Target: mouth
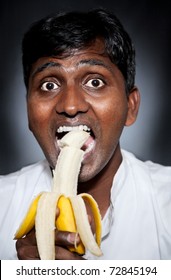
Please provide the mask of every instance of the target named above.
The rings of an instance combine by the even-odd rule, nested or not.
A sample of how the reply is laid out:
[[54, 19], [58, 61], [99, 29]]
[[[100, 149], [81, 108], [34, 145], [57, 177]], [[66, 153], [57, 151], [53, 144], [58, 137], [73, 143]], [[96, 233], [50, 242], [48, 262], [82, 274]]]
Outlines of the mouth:
[[72, 126], [63, 125], [65, 126], [59, 126], [56, 132], [57, 143], [65, 134], [66, 134], [71, 131], [79, 130], [88, 132], [90, 135], [90, 136], [86, 142], [84, 144], [81, 149], [84, 151], [85, 151], [85, 155], [89, 154], [93, 149], [95, 145], [95, 136], [92, 129], [86, 125], [84, 124], [80, 124], [82, 125]]

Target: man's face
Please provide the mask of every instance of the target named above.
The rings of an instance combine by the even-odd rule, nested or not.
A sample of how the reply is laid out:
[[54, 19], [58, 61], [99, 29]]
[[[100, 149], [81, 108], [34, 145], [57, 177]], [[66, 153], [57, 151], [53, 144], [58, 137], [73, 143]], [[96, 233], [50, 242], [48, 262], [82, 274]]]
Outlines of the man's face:
[[101, 41], [97, 40], [95, 44], [85, 50], [76, 51], [70, 56], [62, 58], [49, 57], [41, 58], [34, 64], [30, 75], [27, 102], [28, 106], [28, 112], [29, 126], [40, 145], [50, 165], [54, 168], [59, 154], [59, 148], [57, 143], [57, 139], [61, 138], [65, 130], [69, 131], [74, 128], [90, 130], [91, 134], [89, 150], [84, 159], [80, 176], [81, 181], [89, 180], [99, 173], [114, 155], [115, 150], [118, 145], [121, 132], [127, 120], [128, 106], [128, 100], [126, 96], [125, 89], [124, 79], [121, 73], [117, 68], [104, 53], [104, 47]]

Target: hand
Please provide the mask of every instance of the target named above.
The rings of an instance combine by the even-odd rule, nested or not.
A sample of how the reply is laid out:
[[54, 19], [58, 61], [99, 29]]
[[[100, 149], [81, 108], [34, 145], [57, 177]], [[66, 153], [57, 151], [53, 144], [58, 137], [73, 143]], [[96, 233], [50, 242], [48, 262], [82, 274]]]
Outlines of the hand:
[[76, 238], [76, 243], [77, 245], [80, 241], [80, 240], [79, 236], [74, 233], [68, 232], [56, 231], [56, 235], [55, 242], [56, 243], [55, 250], [55, 259], [60, 260], [84, 260], [84, 258], [76, 253], [74, 252], [70, 252], [67, 248], [67, 246], [70, 246], [75, 244], [75, 240]]
[[23, 260], [36, 260], [40, 259], [39, 257], [36, 240], [35, 234], [35, 230], [33, 228], [26, 236], [22, 238], [17, 240], [16, 243], [16, 247], [18, 259]]
[[[70, 252], [67, 248], [67, 246], [72, 245], [75, 243], [75, 238], [76, 234], [68, 232], [64, 232], [56, 231], [55, 236], [55, 245], [56, 243], [55, 250], [55, 259], [60, 260], [84, 260], [84, 258], [83, 258], [76, 253], [74, 253]], [[37, 246], [35, 234], [35, 229], [34, 229], [29, 232], [26, 237], [17, 240], [16, 245], [16, 247], [18, 259], [23, 260], [40, 260], [39, 256]], [[77, 235], [77, 242], [78, 244], [80, 240], [78, 236]]]

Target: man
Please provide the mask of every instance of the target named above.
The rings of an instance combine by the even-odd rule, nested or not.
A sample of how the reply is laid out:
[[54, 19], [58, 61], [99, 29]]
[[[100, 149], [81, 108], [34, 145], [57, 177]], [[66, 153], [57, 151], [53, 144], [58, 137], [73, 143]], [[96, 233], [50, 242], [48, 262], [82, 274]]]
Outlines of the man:
[[39, 21], [32, 26], [23, 39], [23, 62], [24, 76], [27, 93], [27, 102], [29, 126], [45, 154], [46, 160], [27, 167], [13, 174], [2, 177], [0, 182], [1, 200], [1, 259], [39, 259], [34, 229], [24, 238], [15, 243], [12, 239], [15, 232], [28, 208], [33, 197], [42, 191], [50, 191], [52, 184], [52, 175], [51, 171], [55, 166], [60, 151], [57, 142], [66, 132], [72, 129], [79, 129], [90, 130], [92, 139], [90, 150], [87, 157], [83, 161], [79, 178], [78, 193], [86, 192], [92, 195], [98, 203], [102, 218], [102, 241], [101, 248], [104, 255], [98, 258], [92, 255], [87, 251], [83, 257], [68, 250], [66, 246], [75, 243], [75, 234], [66, 232], [56, 232], [56, 259], [171, 259], [171, 167], [165, 167], [149, 162], [143, 163], [128, 152], [121, 150], [119, 142], [124, 126], [130, 126], [136, 121], [140, 100], [139, 92], [134, 83], [135, 75], [135, 54], [133, 45], [129, 36], [115, 16], [103, 10], [95, 10], [87, 13], [72, 12], [53, 15]]

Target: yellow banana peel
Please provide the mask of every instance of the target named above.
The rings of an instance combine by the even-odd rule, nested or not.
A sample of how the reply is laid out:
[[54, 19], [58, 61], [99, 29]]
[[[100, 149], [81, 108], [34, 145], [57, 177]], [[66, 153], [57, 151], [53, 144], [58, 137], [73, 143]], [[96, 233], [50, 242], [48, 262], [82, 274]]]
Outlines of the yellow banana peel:
[[35, 224], [35, 220], [37, 209], [38, 202], [42, 194], [41, 192], [32, 202], [28, 210], [26, 215], [19, 228], [15, 234], [14, 240], [15, 239], [19, 239], [26, 235], [27, 233], [31, 231]]
[[[100, 248], [101, 240], [101, 215], [97, 204], [93, 197], [90, 194], [84, 193], [77, 195], [77, 189], [78, 177], [80, 170], [82, 161], [85, 151], [80, 149], [89, 137], [89, 133], [82, 131], [75, 130], [68, 133], [58, 142], [61, 149], [53, 175], [54, 175], [53, 182], [52, 191], [40, 193], [34, 200], [30, 206], [27, 213], [15, 235], [15, 240], [24, 237], [35, 225], [37, 243], [40, 259], [48, 260], [55, 259], [55, 229], [62, 231], [66, 231], [78, 233], [82, 242], [69, 247], [69, 251], [74, 251], [82, 255], [85, 253], [85, 248], [93, 254], [97, 256], [101, 256], [102, 252]], [[95, 224], [95, 238], [91, 229], [85, 204], [85, 200], [92, 211]], [[59, 215], [56, 220], [56, 206], [60, 210]]]

